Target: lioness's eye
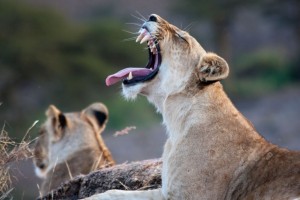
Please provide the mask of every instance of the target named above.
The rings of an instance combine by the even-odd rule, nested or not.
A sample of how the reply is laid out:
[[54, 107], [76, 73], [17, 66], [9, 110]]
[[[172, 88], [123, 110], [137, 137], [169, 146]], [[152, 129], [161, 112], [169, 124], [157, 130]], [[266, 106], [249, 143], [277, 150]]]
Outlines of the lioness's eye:
[[177, 33], [176, 32], [176, 36], [186, 42], [188, 41], [184, 38], [184, 37]]
[[43, 135], [45, 132], [45, 130], [44, 129], [40, 129], [38, 133], [39, 135]]

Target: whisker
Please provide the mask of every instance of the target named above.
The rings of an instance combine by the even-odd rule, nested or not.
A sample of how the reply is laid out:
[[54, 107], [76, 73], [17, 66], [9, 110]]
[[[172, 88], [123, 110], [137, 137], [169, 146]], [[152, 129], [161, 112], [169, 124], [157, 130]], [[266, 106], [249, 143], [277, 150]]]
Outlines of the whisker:
[[141, 27], [142, 25], [143, 24], [133, 23], [126, 23], [124, 24], [135, 25]]
[[184, 30], [183, 27], [182, 21], [180, 24], [180, 29]]
[[136, 37], [132, 37], [130, 38], [125, 39], [121, 40], [124, 41], [124, 42], [136, 40]]
[[189, 31], [191, 27], [194, 23], [195, 22], [192, 22], [182, 30], [189, 32]]
[[142, 49], [146, 50], [150, 49], [150, 46], [148, 45]]
[[136, 11], [136, 12], [141, 18], [142, 16], [142, 20], [143, 18], [146, 22], [147, 20], [140, 12]]
[[137, 19], [142, 21], [143, 23], [147, 21], [143, 19], [136, 16], [132, 14], [131, 15], [131, 16]]
[[128, 31], [123, 29], [122, 31], [132, 34], [141, 34], [138, 32], [134, 32]]

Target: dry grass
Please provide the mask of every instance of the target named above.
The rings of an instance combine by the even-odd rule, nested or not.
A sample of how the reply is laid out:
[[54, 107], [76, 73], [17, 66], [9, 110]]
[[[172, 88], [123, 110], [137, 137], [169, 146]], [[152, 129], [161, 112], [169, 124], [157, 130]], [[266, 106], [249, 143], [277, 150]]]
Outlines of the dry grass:
[[129, 132], [136, 129], [136, 127], [134, 126], [130, 126], [128, 127], [127, 127], [120, 131], [115, 132], [114, 136], [117, 137], [118, 136], [125, 135], [129, 134]]
[[30, 144], [28, 134], [29, 132], [37, 122], [35, 122], [28, 130], [20, 143], [16, 142], [11, 139], [8, 135], [8, 134], [5, 130], [5, 124], [2, 128], [0, 134], [0, 200], [5, 199], [9, 194], [12, 190], [11, 185], [11, 178], [9, 173], [10, 165], [14, 162], [15, 162], [26, 159], [32, 156], [32, 154], [30, 150], [29, 145]]

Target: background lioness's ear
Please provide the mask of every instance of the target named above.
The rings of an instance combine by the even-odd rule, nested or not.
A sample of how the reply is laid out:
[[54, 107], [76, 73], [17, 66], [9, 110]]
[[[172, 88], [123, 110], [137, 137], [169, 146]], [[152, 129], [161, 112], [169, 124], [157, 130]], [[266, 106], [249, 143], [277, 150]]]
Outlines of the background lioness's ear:
[[94, 103], [92, 104], [82, 111], [82, 113], [93, 126], [99, 133], [105, 129], [107, 121], [108, 121], [108, 111], [107, 107], [104, 104], [100, 103]]
[[206, 53], [201, 60], [200, 64], [198, 67], [199, 72], [198, 70], [199, 77], [202, 82], [211, 81], [217, 81], [223, 79], [224, 79], [228, 76], [229, 72], [229, 67], [227, 63], [224, 59], [213, 53]]
[[61, 139], [63, 135], [64, 129], [68, 126], [68, 122], [66, 116], [58, 109], [53, 105], [50, 105], [46, 112], [46, 116], [49, 118], [50, 122], [50, 126], [52, 129], [53, 130], [48, 130], [51, 135], [53, 141], [57, 141]]

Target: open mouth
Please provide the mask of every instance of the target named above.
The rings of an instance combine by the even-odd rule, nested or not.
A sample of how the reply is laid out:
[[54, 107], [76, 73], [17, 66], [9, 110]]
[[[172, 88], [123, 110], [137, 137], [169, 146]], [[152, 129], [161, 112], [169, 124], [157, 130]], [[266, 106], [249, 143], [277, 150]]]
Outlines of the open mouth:
[[114, 84], [120, 81], [123, 81], [123, 84], [129, 86], [134, 85], [141, 82], [145, 82], [153, 79], [157, 74], [158, 73], [161, 62], [161, 57], [160, 48], [158, 43], [155, 37], [150, 34], [146, 27], [142, 27], [139, 32], [140, 33], [136, 40], [136, 42], [140, 42], [141, 44], [147, 41], [148, 47], [149, 57], [147, 65], [143, 68], [136, 68], [132, 67], [123, 69], [116, 73], [108, 76], [106, 79], [106, 85], [109, 86]]

